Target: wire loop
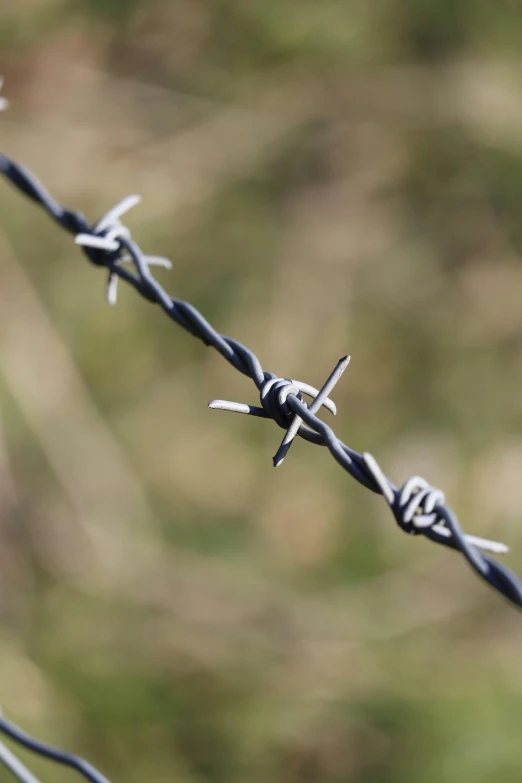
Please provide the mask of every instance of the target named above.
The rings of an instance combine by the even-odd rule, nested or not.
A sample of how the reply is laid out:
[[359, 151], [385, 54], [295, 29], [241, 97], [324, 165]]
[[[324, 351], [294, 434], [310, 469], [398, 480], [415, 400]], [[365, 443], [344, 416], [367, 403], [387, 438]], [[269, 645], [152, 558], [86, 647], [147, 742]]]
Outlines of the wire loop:
[[302, 401], [302, 395], [297, 385], [291, 379], [281, 378], [269, 378], [263, 385], [260, 391], [260, 398], [261, 404], [266, 413], [283, 429], [287, 429], [293, 414], [287, 403], [287, 399], [290, 393]]

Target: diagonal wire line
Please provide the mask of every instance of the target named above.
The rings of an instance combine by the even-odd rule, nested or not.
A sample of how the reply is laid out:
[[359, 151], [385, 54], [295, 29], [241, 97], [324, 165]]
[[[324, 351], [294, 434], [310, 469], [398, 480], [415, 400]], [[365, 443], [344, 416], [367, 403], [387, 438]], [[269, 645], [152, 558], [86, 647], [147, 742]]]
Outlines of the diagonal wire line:
[[[313, 443], [326, 446], [336, 461], [357, 481], [375, 493], [383, 494], [399, 526], [410, 535], [422, 535], [437, 543], [459, 551], [479, 577], [517, 606], [522, 607], [522, 584], [514, 574], [487, 554], [488, 550], [499, 555], [507, 551], [505, 545], [464, 534], [454, 514], [445, 504], [444, 494], [419, 477], [413, 477], [399, 489], [385, 476], [375, 459], [369, 454], [360, 454], [341, 441], [329, 426], [316, 416], [316, 405], [308, 406], [303, 399], [303, 393], [315, 400], [321, 394], [322, 405], [335, 414], [335, 405], [323, 393], [304, 383], [280, 377], [263, 369], [257, 355], [235, 339], [220, 334], [192, 304], [170, 296], [151, 273], [150, 267], [159, 264], [166, 266], [168, 261], [144, 254], [120, 219], [125, 212], [137, 203], [137, 197], [127, 197], [92, 226], [81, 213], [65, 208], [54, 199], [39, 180], [23, 166], [0, 154], [0, 171], [19, 191], [42, 207], [64, 229], [75, 236], [75, 240], [91, 263], [107, 270], [110, 301], [116, 302], [116, 281], [122, 280], [132, 286], [141, 296], [160, 307], [166, 315], [191, 334], [216, 350], [236, 369], [253, 380], [260, 394], [261, 407], [218, 401], [211, 402], [209, 407], [237, 411], [275, 420], [280, 427]], [[296, 423], [300, 418], [299, 426], [295, 434]], [[286, 436], [282, 443], [288, 444]]]
[[[171, 266], [167, 259], [145, 255], [133, 240], [129, 230], [120, 220], [123, 214], [139, 202], [139, 197], [130, 195], [106, 213], [98, 222], [91, 226], [81, 212], [67, 209], [54, 199], [41, 182], [25, 167], [0, 154], [0, 172], [24, 195], [38, 204], [65, 230], [75, 235], [75, 240], [91, 263], [108, 271], [107, 293], [110, 304], [116, 303], [118, 279], [125, 281], [147, 300], [160, 306], [167, 315], [191, 334], [216, 350], [236, 369], [253, 380], [260, 394], [261, 407], [215, 400], [208, 407], [241, 412], [274, 420], [286, 433], [274, 459], [275, 466], [282, 463], [293, 439], [297, 435], [315, 444], [326, 446], [334, 458], [351, 476], [368, 489], [384, 496], [399, 526], [410, 535], [422, 535], [439, 544], [460, 551], [477, 575], [517, 606], [522, 607], [522, 584], [515, 575], [488, 555], [487, 551], [502, 554], [508, 550], [503, 544], [464, 534], [454, 514], [445, 504], [444, 494], [420, 477], [413, 477], [399, 489], [387, 478], [374, 458], [368, 453], [360, 454], [342, 442], [328, 425], [315, 415], [321, 405], [335, 414], [335, 405], [327, 396], [347, 366], [348, 357], [342, 358], [320, 391], [304, 383], [278, 377], [273, 373], [264, 371], [258, 358], [252, 351], [234, 339], [220, 334], [192, 304], [170, 296], [151, 273], [150, 266]], [[312, 398], [310, 407], [303, 400], [303, 393]], [[2, 98], [0, 109], [7, 104]]]
[[[6, 719], [0, 714], [0, 732], [15, 742], [36, 754], [77, 771], [83, 778], [91, 783], [110, 783], [110, 781], [84, 759], [69, 753], [64, 752], [40, 741], [35, 739], [23, 731], [17, 726]], [[0, 761], [23, 783], [39, 783], [38, 779], [30, 772], [4, 744], [0, 742]]]

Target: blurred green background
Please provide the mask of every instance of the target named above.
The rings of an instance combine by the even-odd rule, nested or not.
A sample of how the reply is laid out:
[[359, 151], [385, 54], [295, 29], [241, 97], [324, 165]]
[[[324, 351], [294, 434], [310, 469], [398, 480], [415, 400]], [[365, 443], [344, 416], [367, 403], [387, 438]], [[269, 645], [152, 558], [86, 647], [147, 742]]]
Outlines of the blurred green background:
[[[88, 265], [69, 237], [6, 183], [0, 183], [0, 700], [5, 714], [39, 737], [86, 756], [115, 783], [440, 783], [520, 781], [522, 622], [515, 610], [476, 579], [458, 555], [400, 533], [383, 502], [352, 481], [323, 450], [298, 441], [281, 469], [271, 468], [282, 431], [273, 424], [206, 409], [213, 397], [257, 403], [254, 385], [131, 291], [121, 288], [117, 308], [104, 304], [104, 274]], [[372, 451], [397, 484], [418, 473], [445, 490], [466, 531], [509, 542], [508, 566], [522, 572], [522, 63], [522, 5], [471, 0], [75, 0], [2, 0], [0, 11], [1, 67], [11, 108], [0, 118], [2, 151], [32, 168], [60, 201], [96, 220], [121, 197], [138, 191], [145, 200], [127, 219], [134, 236], [146, 251], [171, 257], [174, 271], [158, 273], [168, 291], [197, 305], [218, 329], [252, 347], [267, 370], [320, 386], [340, 355], [351, 353], [352, 363], [334, 394], [339, 410], [334, 429], [354, 449]], [[75, 776], [22, 753], [42, 779], [64, 783]]]

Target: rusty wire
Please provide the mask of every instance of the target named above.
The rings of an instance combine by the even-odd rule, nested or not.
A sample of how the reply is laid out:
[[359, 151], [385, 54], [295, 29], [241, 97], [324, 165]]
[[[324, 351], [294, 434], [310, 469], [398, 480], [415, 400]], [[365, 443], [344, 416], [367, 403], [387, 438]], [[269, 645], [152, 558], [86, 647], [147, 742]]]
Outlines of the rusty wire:
[[[192, 304], [170, 296], [151, 273], [151, 266], [172, 267], [168, 259], [144, 254], [120, 218], [141, 200], [138, 196], [128, 196], [91, 226], [81, 212], [67, 209], [55, 200], [40, 181], [22, 165], [0, 154], [0, 172], [24, 195], [45, 209], [54, 221], [73, 236], [90, 263], [105, 270], [107, 274], [107, 297], [109, 304], [116, 304], [119, 280], [124, 281], [150, 302], [159, 306], [167, 316], [206, 345], [214, 348], [237, 370], [253, 380], [260, 397], [261, 406], [218, 400], [210, 402], [209, 407], [273, 420], [286, 432], [273, 460], [276, 467], [282, 464], [296, 435], [312, 443], [326, 447], [338, 463], [363, 486], [375, 493], [383, 495], [399, 527], [409, 535], [422, 535], [434, 542], [460, 552], [478, 576], [518, 607], [522, 607], [522, 584], [514, 574], [486, 553], [503, 554], [509, 550], [504, 544], [465, 534], [454, 514], [446, 504], [444, 493], [419, 476], [413, 476], [399, 488], [386, 476], [372, 455], [355, 451], [340, 440], [329, 426], [315, 415], [322, 406], [335, 416], [336, 407], [329, 395], [349, 363], [349, 355], [341, 359], [321, 389], [264, 370], [255, 354], [235, 339], [220, 334]], [[79, 765], [64, 761], [66, 754], [56, 759], [75, 767], [94, 783], [107, 780], [95, 772], [86, 772], [85, 761]], [[21, 741], [13, 731], [0, 721], [0, 730]], [[42, 752], [43, 746], [33, 742], [33, 751]], [[311, 399], [310, 405], [304, 401], [303, 394]]]

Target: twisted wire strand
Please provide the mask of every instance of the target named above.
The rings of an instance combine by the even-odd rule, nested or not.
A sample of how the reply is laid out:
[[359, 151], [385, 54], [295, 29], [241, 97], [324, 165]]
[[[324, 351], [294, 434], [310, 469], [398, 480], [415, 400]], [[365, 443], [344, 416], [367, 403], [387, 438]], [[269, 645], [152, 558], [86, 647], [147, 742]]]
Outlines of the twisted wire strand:
[[[143, 254], [120, 218], [141, 200], [138, 196], [129, 196], [110, 210], [92, 227], [80, 212], [67, 209], [54, 199], [44, 186], [29, 170], [0, 153], [0, 172], [24, 195], [38, 204], [65, 230], [75, 235], [75, 240], [91, 263], [108, 270], [107, 297], [110, 304], [116, 304], [119, 279], [123, 280], [149, 301], [159, 305], [168, 316], [191, 334], [215, 349], [236, 369], [253, 380], [260, 393], [261, 407], [215, 400], [208, 407], [237, 411], [273, 420], [287, 432], [273, 461], [280, 466], [296, 434], [315, 444], [326, 446], [336, 461], [357, 481], [375, 493], [383, 494], [399, 526], [412, 535], [421, 534], [437, 543], [459, 551], [478, 575], [517, 606], [522, 607], [522, 583], [506, 568], [487, 555], [484, 550], [501, 554], [507, 551], [505, 545], [472, 536], [463, 533], [455, 516], [445, 504], [444, 494], [419, 477], [412, 477], [399, 491], [384, 474], [375, 459], [369, 454], [359, 454], [341, 441], [329, 426], [314, 414], [323, 406], [335, 415], [337, 410], [328, 395], [347, 365], [349, 356], [342, 359], [321, 390], [300, 382], [278, 377], [273, 373], [264, 371], [256, 354], [234, 339], [220, 334], [192, 304], [170, 296], [150, 272], [152, 266], [172, 267], [168, 259]], [[303, 401], [303, 393], [313, 398], [310, 406]], [[0, 111], [8, 102], [0, 97]]]
[[[90, 764], [80, 757], [62, 751], [33, 738], [13, 723], [4, 718], [0, 711], [0, 732], [21, 746], [36, 754], [77, 771], [83, 778], [91, 783], [110, 783], [110, 781]], [[25, 767], [10, 750], [0, 743], [0, 761], [23, 783], [39, 783], [38, 779]]]
[[135, 196], [127, 197], [91, 227], [82, 213], [65, 208], [54, 199], [39, 180], [23, 166], [0, 154], [0, 171], [19, 191], [42, 207], [64, 229], [75, 236], [75, 240], [91, 263], [108, 271], [108, 299], [112, 304], [116, 301], [118, 279], [128, 283], [144, 298], [157, 305], [175, 322], [206, 345], [214, 348], [237, 370], [253, 380], [260, 394], [261, 407], [216, 400], [210, 403], [210, 407], [237, 411], [273, 420], [288, 433], [291, 426], [300, 437], [318, 445], [326, 446], [334, 458], [351, 476], [368, 489], [384, 496], [399, 526], [410, 535], [423, 535], [436, 543], [459, 551], [479, 577], [517, 606], [522, 607], [522, 585], [516, 576], [485, 552], [501, 554], [508, 550], [503, 544], [464, 534], [453, 512], [446, 506], [443, 494], [418, 477], [409, 480], [399, 489], [385, 476], [375, 459], [370, 454], [360, 454], [341, 441], [330, 427], [315, 415], [317, 407], [303, 402], [303, 392], [335, 414], [335, 406], [326, 395], [307, 384], [280, 377], [263, 369], [258, 357], [249, 349], [235, 339], [220, 334], [192, 304], [170, 296], [152, 274], [151, 266], [169, 267], [171, 263], [164, 259], [145, 255], [119, 218], [140, 200]]

